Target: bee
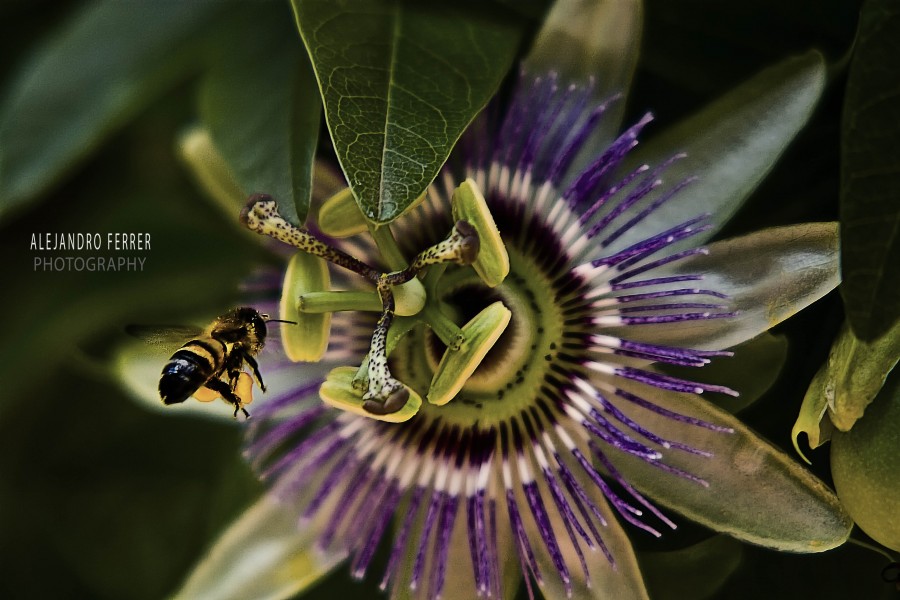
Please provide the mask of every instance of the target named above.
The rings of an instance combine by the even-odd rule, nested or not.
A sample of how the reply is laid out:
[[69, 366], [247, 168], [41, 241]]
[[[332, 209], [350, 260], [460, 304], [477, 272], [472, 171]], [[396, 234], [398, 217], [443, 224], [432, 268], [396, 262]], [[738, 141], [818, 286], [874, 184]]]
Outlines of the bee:
[[183, 402], [203, 388], [207, 388], [234, 406], [234, 418], [240, 412], [249, 417], [243, 401], [235, 392], [244, 364], [248, 365], [261, 389], [265, 392], [266, 388], [254, 356], [262, 350], [267, 333], [267, 322], [297, 323], [273, 319], [248, 306], [233, 309], [218, 317], [205, 329], [187, 326], [165, 326], [161, 327], [133, 325], [127, 327], [128, 333], [154, 344], [187, 340], [171, 357], [162, 370], [158, 388], [162, 402], [167, 405]]

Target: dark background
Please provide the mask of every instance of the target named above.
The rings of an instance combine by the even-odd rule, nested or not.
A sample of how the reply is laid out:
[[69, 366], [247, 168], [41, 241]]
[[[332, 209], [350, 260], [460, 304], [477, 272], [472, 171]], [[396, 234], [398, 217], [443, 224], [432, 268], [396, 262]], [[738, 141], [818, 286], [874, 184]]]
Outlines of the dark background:
[[[236, 281], [263, 258], [259, 250], [233, 235], [233, 225], [204, 200], [174, 155], [174, 139], [195, 118], [193, 82], [186, 78], [140, 114], [58, 184], [43, 200], [7, 219], [0, 230], [0, 254], [3, 258], [0, 431], [0, 598], [47, 598], [152, 599], [172, 592], [215, 536], [260, 490], [239, 456], [239, 429], [231, 423], [160, 415], [135, 404], [117, 385], [107, 361], [126, 322], [166, 322], [199, 311], [209, 313], [234, 302]], [[643, 50], [628, 108], [633, 117], [652, 109], [657, 117], [651, 136], [767, 65], [814, 47], [825, 53], [832, 75], [813, 120], [725, 233], [735, 233], [769, 225], [837, 218], [840, 119], [846, 74], [843, 59], [852, 46], [860, 2], [849, 0], [750, 0], [738, 3], [718, 0], [648, 0]], [[879, 578], [886, 559], [853, 544], [822, 555], [786, 555], [734, 543], [742, 562], [715, 598], [889, 598], [893, 591]], [[839, 298], [833, 294], [779, 329], [791, 342], [788, 360], [776, 386], [741, 416], [781, 447], [790, 448], [790, 430], [809, 380], [824, 359], [843, 316]], [[31, 234], [49, 231], [149, 231], [154, 242], [143, 273], [44, 273], [32, 271]], [[658, 552], [688, 548], [712, 534], [680, 520], [680, 530], [658, 541], [634, 532], [654, 599], [699, 598], [716, 563], [691, 562], [689, 551], [661, 561]], [[13, 76], [18, 62], [55, 33], [79, 2], [0, 0], [0, 87]], [[306, 594], [306, 598], [381, 597], [373, 583], [355, 584], [343, 567]], [[812, 453], [816, 472], [828, 481], [827, 450]]]

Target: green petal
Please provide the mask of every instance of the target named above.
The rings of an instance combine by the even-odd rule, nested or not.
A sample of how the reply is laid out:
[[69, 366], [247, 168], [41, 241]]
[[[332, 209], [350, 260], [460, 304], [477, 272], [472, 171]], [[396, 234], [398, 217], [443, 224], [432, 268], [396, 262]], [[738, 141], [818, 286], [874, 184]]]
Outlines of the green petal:
[[536, 38], [531, 52], [525, 62], [526, 68], [534, 72], [554, 71], [560, 74], [563, 82], [569, 80], [584, 81], [592, 77], [594, 81], [593, 98], [598, 102], [606, 101], [618, 93], [624, 96], [610, 106], [596, 130], [588, 139], [582, 152], [578, 155], [570, 168], [570, 173], [578, 173], [605, 148], [618, 132], [627, 102], [626, 94], [630, 88], [640, 49], [643, 17], [642, 0], [558, 0], [553, 6]]
[[197, 402], [189, 399], [183, 403], [167, 406], [162, 403], [158, 390], [159, 380], [163, 367], [177, 348], [177, 344], [171, 348], [151, 346], [143, 342], [135, 341], [124, 345], [120, 348], [114, 360], [114, 371], [127, 391], [146, 408], [171, 416], [178, 415], [194, 415], [236, 422], [229, 411], [219, 402]]
[[[581, 468], [574, 464], [569, 464], [570, 470], [606, 520], [607, 525], [599, 528], [600, 536], [616, 563], [613, 567], [600, 549], [592, 550], [586, 547], [582, 539], [579, 540], [590, 574], [590, 584], [586, 583], [580, 561], [557, 510], [548, 506], [547, 513], [560, 550], [567, 561], [573, 590], [571, 598], [575, 600], [593, 600], [599, 598], [622, 600], [642, 600], [648, 597], [641, 573], [629, 538], [620, 525], [613, 511], [594, 483], [588, 480]], [[545, 598], [567, 598], [566, 590], [542, 541], [540, 533], [532, 518], [524, 517], [526, 531], [544, 579], [541, 589]], [[516, 486], [519, 506], [528, 506], [520, 486]], [[537, 481], [544, 499], [552, 498], [539, 477]], [[582, 452], [589, 457], [590, 451], [582, 446]]]
[[345, 554], [318, 550], [315, 545], [316, 527], [297, 529], [297, 511], [292, 505], [280, 503], [268, 496], [264, 496], [226, 530], [192, 572], [180, 590], [173, 596], [173, 600], [225, 600], [232, 599], [277, 600], [291, 597], [315, 583], [334, 568], [345, 558]]
[[735, 317], [616, 328], [617, 333], [625, 338], [683, 347], [718, 349], [731, 347], [763, 333], [825, 295], [839, 283], [837, 223], [811, 223], [770, 229], [709, 245], [709, 254], [695, 256], [653, 271], [654, 276], [700, 274], [704, 277], [697, 286], [729, 294], [728, 309], [739, 311]]
[[787, 146], [811, 115], [824, 86], [825, 68], [822, 56], [814, 51], [803, 56], [789, 59], [765, 70], [731, 92], [636, 150], [626, 161], [622, 172], [627, 172], [642, 164], [657, 165], [680, 152], [687, 152], [687, 157], [675, 163], [662, 174], [666, 183], [649, 195], [656, 199], [681, 180], [696, 176], [700, 179], [655, 211], [610, 246], [612, 253], [688, 219], [707, 212], [713, 215], [716, 227], [690, 239], [695, 244], [710, 238], [735, 212], [773, 166]]
[[281, 336], [283, 347], [288, 358], [295, 362], [316, 362], [320, 360], [327, 349], [331, 325], [331, 313], [317, 313], [299, 312], [298, 307], [299, 298], [303, 293], [327, 291], [330, 287], [330, 278], [327, 264], [323, 259], [303, 252], [298, 252], [292, 257], [285, 274], [279, 311], [279, 319], [294, 321], [297, 325], [281, 324]]
[[663, 471], [632, 456], [619, 452], [609, 452], [608, 456], [628, 481], [660, 503], [709, 528], [758, 545], [791, 552], [819, 552], [833, 548], [847, 540], [853, 523], [831, 490], [786, 454], [762, 439], [733, 416], [695, 395], [674, 393], [635, 384], [617, 382], [623, 387], [663, 408], [733, 429], [734, 433], [719, 432], [679, 422], [624, 402], [619, 405], [632, 418], [648, 429], [669, 440], [686, 442], [692, 447], [713, 453], [710, 458], [670, 449], [661, 449], [664, 463], [686, 471], [708, 482], [709, 487]]
[[[173, 347], [155, 346], [136, 340], [121, 345], [115, 352], [113, 360], [113, 372], [124, 389], [144, 408], [172, 417], [189, 415], [219, 420], [226, 423], [238, 424], [227, 404], [222, 401], [202, 402], [189, 399], [183, 403], [166, 406], [161, 402], [158, 391], [158, 384], [163, 367], [178, 347], [177, 342]], [[276, 397], [280, 391], [294, 389], [297, 382], [321, 377], [326, 365], [318, 364], [295, 365], [290, 369], [269, 370], [265, 361], [260, 361], [260, 369], [269, 392], [263, 393], [258, 387], [253, 390], [253, 402], [246, 407], [252, 416], [254, 408], [263, 405], [268, 399]], [[211, 316], [207, 319], [189, 320], [198, 324], [207, 324], [215, 317]]]
[[[446, 580], [440, 596], [441, 600], [472, 600], [475, 596], [475, 580], [468, 537], [466, 503], [461, 501], [458, 506], [450, 541], [446, 567]], [[416, 591], [409, 590], [409, 582], [417, 550], [417, 545], [423, 532], [427, 503], [423, 502], [410, 534], [405, 555], [407, 558], [397, 573], [397, 579], [392, 585], [390, 600], [430, 600], [429, 595], [428, 566], [426, 566], [424, 582], [420, 581]], [[506, 524], [508, 519], [501, 503], [497, 508], [497, 554], [501, 559], [500, 565], [503, 591], [502, 600], [514, 600], [521, 581], [521, 572], [518, 562], [514, 557], [515, 552], [510, 529]], [[405, 515], [408, 511], [408, 500], [404, 500], [396, 514]], [[399, 527], [397, 523], [394, 532]]]

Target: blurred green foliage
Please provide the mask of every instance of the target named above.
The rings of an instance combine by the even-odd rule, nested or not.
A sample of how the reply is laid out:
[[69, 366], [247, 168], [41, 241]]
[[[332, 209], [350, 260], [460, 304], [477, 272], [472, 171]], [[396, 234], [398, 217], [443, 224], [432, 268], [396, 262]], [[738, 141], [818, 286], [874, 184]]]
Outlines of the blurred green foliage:
[[[0, 598], [152, 599], [171, 591], [218, 532], [260, 490], [238, 456], [240, 435], [232, 425], [153, 414], [133, 404], [106, 373], [104, 360], [126, 322], [174, 322], [194, 312], [209, 312], [234, 302], [238, 280], [266, 257], [257, 247], [234, 235], [228, 220], [203, 199], [174, 157], [177, 133], [197, 119], [194, 78], [189, 69], [172, 76], [130, 109], [94, 154], [72, 163], [39, 198], [40, 203], [5, 216], [0, 234], [4, 289], [0, 302], [4, 321], [0, 367], [5, 392], [0, 407], [0, 550]], [[671, 124], [770, 63], [817, 47], [834, 67], [829, 87], [811, 122], [725, 233], [731, 234], [768, 225], [838, 217], [840, 130], [846, 75], [841, 62], [853, 42], [860, 3], [856, 0], [750, 0], [738, 4], [709, 0], [647, 0], [643, 51], [629, 105], [630, 119], [652, 108], [661, 124]], [[740, 563], [710, 598], [890, 598], [894, 592], [878, 576], [887, 559], [870, 551], [848, 546], [824, 555], [792, 556], [741, 545]], [[842, 320], [839, 300], [833, 295], [780, 328], [790, 341], [786, 365], [773, 388], [741, 414], [749, 423], [783, 448], [790, 448], [790, 430], [806, 386], [823, 360]], [[154, 240], [144, 273], [49, 273], [33, 272], [30, 234], [50, 231], [148, 231]], [[67, 18], [80, 10], [81, 2], [0, 2], [0, 97], [7, 98], [21, 60], [60, 37]], [[703, 576], [702, 554], [682, 552], [711, 534], [679, 519], [680, 529], [658, 541], [634, 534], [649, 581], [664, 589], [671, 578]], [[343, 567], [307, 594], [307, 598], [382, 598], [374, 582], [355, 584]], [[817, 474], [828, 479], [826, 454], [813, 452]], [[540, 3], [530, 3], [520, 12], [533, 19], [542, 12]], [[27, 122], [28, 105], [20, 105], [12, 120]], [[120, 50], [101, 37], [96, 43], [113, 55]], [[75, 100], [86, 90], [64, 90]], [[319, 140], [320, 151], [328, 155], [327, 140]], [[659, 561], [661, 553], [681, 551]]]
[[895, 149], [900, 132], [900, 6], [890, 0], [869, 0], [865, 5], [861, 16], [855, 51], [851, 62], [843, 120], [841, 214], [842, 259], [844, 283], [841, 289], [853, 334], [869, 343], [885, 334], [900, 321], [900, 202], [897, 191], [900, 186], [900, 156]]

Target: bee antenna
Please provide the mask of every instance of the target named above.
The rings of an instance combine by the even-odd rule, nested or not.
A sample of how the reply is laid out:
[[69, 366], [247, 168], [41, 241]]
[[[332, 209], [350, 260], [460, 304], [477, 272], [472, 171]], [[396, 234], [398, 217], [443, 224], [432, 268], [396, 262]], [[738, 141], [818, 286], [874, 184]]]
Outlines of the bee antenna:
[[298, 323], [293, 321], [277, 319], [267, 319], [266, 322], [269, 323], [276, 322], [297, 325]]

